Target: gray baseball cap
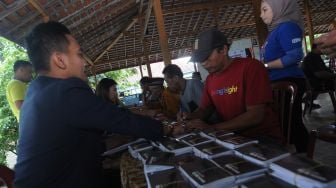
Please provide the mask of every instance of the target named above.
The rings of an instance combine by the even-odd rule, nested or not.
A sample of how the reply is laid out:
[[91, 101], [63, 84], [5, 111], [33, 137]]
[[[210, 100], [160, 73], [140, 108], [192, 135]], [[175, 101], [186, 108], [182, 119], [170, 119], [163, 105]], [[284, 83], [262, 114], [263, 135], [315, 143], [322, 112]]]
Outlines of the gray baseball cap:
[[195, 62], [202, 62], [206, 60], [211, 54], [213, 50], [224, 45], [225, 44], [229, 45], [227, 38], [222, 32], [215, 28], [213, 28], [213, 29], [205, 31], [199, 34], [198, 38], [197, 47], [192, 56], [190, 61]]

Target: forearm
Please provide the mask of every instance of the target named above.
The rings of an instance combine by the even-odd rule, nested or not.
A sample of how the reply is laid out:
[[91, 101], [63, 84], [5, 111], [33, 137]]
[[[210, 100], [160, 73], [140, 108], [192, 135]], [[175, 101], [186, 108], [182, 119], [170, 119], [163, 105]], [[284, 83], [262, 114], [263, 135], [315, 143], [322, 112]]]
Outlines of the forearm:
[[269, 66], [266, 68], [271, 69], [280, 69], [282, 68], [291, 66], [296, 65], [300, 62], [303, 57], [303, 53], [301, 48], [295, 48], [293, 49], [288, 51], [287, 50], [285, 55], [277, 59], [266, 63]]
[[218, 129], [223, 129], [233, 131], [237, 131], [246, 129], [252, 127], [256, 126], [262, 122], [264, 118], [264, 112], [265, 114], [264, 105], [260, 105], [262, 106], [253, 107], [252, 109], [248, 110], [244, 113], [230, 120], [214, 125], [215, 128]]
[[267, 64], [267, 69], [279, 69], [284, 68], [283, 63], [282, 65], [281, 59], [277, 59], [266, 63], [264, 64]]

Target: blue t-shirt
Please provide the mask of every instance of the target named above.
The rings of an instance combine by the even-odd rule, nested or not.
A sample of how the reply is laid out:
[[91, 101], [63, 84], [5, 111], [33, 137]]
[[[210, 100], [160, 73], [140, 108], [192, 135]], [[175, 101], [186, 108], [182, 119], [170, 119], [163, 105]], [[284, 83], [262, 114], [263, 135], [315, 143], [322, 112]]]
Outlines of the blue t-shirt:
[[269, 69], [269, 74], [271, 81], [289, 77], [300, 78], [304, 78], [304, 73], [299, 67], [300, 62], [303, 57], [302, 40], [302, 36], [303, 34], [301, 29], [296, 23], [292, 22], [283, 22], [275, 29], [270, 33], [263, 47], [262, 54], [263, 52], [263, 61], [266, 63], [280, 58], [283, 64], [284, 68], [278, 69]]

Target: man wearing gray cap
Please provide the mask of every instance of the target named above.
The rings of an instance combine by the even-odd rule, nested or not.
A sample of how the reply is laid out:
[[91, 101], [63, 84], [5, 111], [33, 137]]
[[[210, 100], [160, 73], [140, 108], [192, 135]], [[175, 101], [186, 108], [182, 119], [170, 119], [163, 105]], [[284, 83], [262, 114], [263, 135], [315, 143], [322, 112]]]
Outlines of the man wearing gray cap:
[[[204, 86], [203, 94], [200, 106], [194, 113], [184, 115], [185, 119], [204, 119], [216, 109], [222, 121], [210, 127], [217, 129], [223, 129], [237, 132], [243, 135], [251, 137], [257, 137], [263, 135], [269, 135], [275, 137], [279, 137], [279, 127], [276, 119], [269, 105], [272, 101], [272, 95], [268, 73], [264, 66], [257, 60], [250, 58], [237, 58], [233, 59], [228, 56], [229, 44], [225, 35], [217, 29], [211, 29], [200, 34], [198, 38], [198, 46], [193, 55], [191, 61], [200, 63], [209, 73]], [[198, 120], [189, 122], [187, 127], [194, 128], [203, 128], [207, 127]]]

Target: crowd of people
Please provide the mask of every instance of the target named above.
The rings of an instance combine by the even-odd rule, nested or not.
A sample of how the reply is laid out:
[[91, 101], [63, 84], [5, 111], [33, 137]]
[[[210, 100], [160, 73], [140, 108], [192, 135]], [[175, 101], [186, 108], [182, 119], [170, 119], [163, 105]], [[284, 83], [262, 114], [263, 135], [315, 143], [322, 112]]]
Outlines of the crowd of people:
[[[203, 83], [199, 73], [195, 73], [192, 79], [184, 79], [181, 68], [173, 64], [166, 66], [162, 71], [162, 78], [143, 77], [140, 81], [143, 105], [140, 110], [128, 109], [119, 99], [116, 80], [105, 78], [99, 81], [94, 93], [87, 83], [87, 79], [84, 73], [84, 59], [79, 45], [68, 29], [62, 23], [52, 22], [38, 24], [26, 38], [28, 55], [31, 62], [19, 61], [14, 64], [14, 79], [8, 84], [6, 95], [11, 108], [19, 123], [18, 159], [15, 168], [15, 187], [104, 187], [101, 174], [101, 146], [102, 132], [107, 132], [146, 138], [152, 140], [161, 139], [165, 136], [178, 135], [190, 130], [208, 128], [233, 131], [248, 137], [258, 138], [266, 136], [281, 142], [282, 135], [276, 113], [271, 109], [272, 99], [271, 84], [283, 81], [288, 81], [296, 84], [298, 89], [293, 108], [291, 141], [296, 147], [297, 152], [306, 152], [308, 140], [308, 132], [302, 121], [302, 98], [306, 89], [306, 77], [313, 77], [311, 82], [319, 84], [321, 79], [334, 87], [335, 75], [325, 67], [320, 56], [323, 52], [331, 58], [336, 58], [336, 30], [332, 31], [315, 40], [312, 51], [304, 58], [303, 69], [299, 66], [303, 58], [302, 41], [304, 33], [304, 26], [297, 1], [287, 0], [262, 0], [260, 18], [269, 26], [269, 34], [261, 49], [262, 59], [258, 60], [251, 58], [233, 58], [229, 56], [230, 43], [224, 33], [215, 28], [200, 33], [197, 39], [198, 44], [192, 56], [191, 61], [200, 63], [209, 74]], [[158, 119], [163, 116], [178, 122], [173, 127], [163, 125]], [[26, 87], [32, 78], [32, 67], [38, 76]], [[167, 87], [163, 86], [166, 81]]]

